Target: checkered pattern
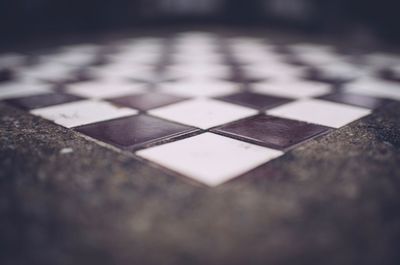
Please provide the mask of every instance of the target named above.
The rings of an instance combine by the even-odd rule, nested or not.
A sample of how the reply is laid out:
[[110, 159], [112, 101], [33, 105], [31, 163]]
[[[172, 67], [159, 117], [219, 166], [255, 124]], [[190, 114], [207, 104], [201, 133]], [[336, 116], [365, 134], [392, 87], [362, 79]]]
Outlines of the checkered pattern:
[[[203, 32], [188, 32], [174, 35], [167, 38], [144, 38], [122, 39], [106, 45], [92, 44], [72, 45], [59, 48], [53, 52], [26, 54], [0, 54], [0, 71], [10, 73], [0, 84], [0, 99], [65, 127], [71, 128], [94, 139], [134, 153], [151, 164], [156, 164], [174, 173], [208, 185], [215, 186], [239, 176], [282, 155], [287, 151], [314, 137], [325, 134], [367, 115], [374, 109], [391, 100], [400, 100], [400, 60], [394, 55], [371, 54], [355, 57], [341, 54], [332, 46], [304, 43], [291, 43], [276, 45], [270, 40], [261, 38], [225, 37]], [[37, 63], [33, 65], [28, 63], [33, 57]]]

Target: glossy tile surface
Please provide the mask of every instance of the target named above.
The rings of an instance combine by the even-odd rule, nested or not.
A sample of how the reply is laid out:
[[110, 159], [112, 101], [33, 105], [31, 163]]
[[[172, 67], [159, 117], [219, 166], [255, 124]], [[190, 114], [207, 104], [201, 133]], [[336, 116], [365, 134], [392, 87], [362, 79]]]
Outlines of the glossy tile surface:
[[82, 101], [68, 103], [32, 110], [31, 113], [49, 120], [68, 128], [96, 122], [128, 116], [136, 114], [137, 110], [126, 108], [120, 108], [115, 106], [108, 102], [92, 100], [84, 100]]
[[286, 119], [264, 115], [259, 115], [245, 119], [214, 129], [213, 131], [254, 143], [276, 149], [285, 149], [329, 130], [329, 128], [324, 126]]
[[190, 100], [152, 110], [148, 113], [152, 115], [184, 124], [197, 127], [203, 129], [207, 129], [219, 125], [243, 118], [254, 115], [258, 112], [249, 108], [216, 100], [208, 99], [193, 99], [195, 100]]
[[144, 158], [161, 165], [169, 169], [208, 185], [215, 186], [240, 175], [283, 154], [282, 152], [275, 150], [250, 144], [240, 141], [210, 133], [205, 133], [200, 135], [174, 142], [139, 151], [136, 154]]
[[77, 131], [96, 139], [116, 146], [122, 148], [132, 150], [160, 140], [170, 139], [174, 137], [183, 135], [190, 132], [194, 132], [196, 129], [186, 126], [162, 120], [146, 115], [142, 114], [96, 123], [82, 126], [75, 128]]
[[326, 101], [311, 99], [307, 100], [296, 101], [273, 109], [267, 112], [268, 115], [303, 121], [322, 125], [335, 128], [341, 127], [371, 113], [369, 109], [362, 108]]
[[221, 100], [241, 105], [257, 109], [269, 109], [292, 101], [291, 99], [287, 98], [266, 95], [257, 93], [249, 92], [243, 92], [217, 98]]
[[125, 96], [109, 99], [109, 101], [122, 106], [131, 107], [136, 109], [145, 111], [164, 106], [179, 102], [185, 100], [186, 98], [168, 94], [162, 93], [156, 93], [146, 93], [135, 95]]

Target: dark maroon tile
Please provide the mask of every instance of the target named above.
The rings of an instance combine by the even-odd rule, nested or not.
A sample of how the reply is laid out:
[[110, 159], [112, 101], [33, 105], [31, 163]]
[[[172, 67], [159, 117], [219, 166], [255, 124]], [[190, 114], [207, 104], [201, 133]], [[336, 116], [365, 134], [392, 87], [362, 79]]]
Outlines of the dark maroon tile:
[[303, 78], [308, 79], [306, 80], [321, 82], [330, 84], [336, 86], [340, 86], [347, 83], [352, 81], [354, 79], [350, 78], [342, 77], [339, 76], [335, 77], [327, 75], [321, 70], [316, 68], [311, 67], [305, 70], [304, 69], [304, 74]]
[[249, 92], [241, 92], [239, 93], [217, 98], [218, 99], [229, 102], [246, 106], [253, 108], [265, 110], [290, 102], [292, 99], [280, 97], [266, 95], [257, 93]]
[[45, 107], [55, 105], [71, 102], [76, 101], [84, 99], [74, 95], [65, 94], [61, 93], [46, 93], [48, 94], [43, 94], [23, 97], [6, 100], [9, 103], [20, 108], [28, 110]]
[[366, 108], [373, 109], [377, 108], [388, 102], [389, 101], [382, 98], [378, 98], [369, 96], [350, 93], [337, 92], [339, 93], [335, 93], [319, 97], [317, 98], [321, 99], [339, 103], [347, 104]]
[[261, 145], [277, 149], [285, 149], [313, 137], [328, 131], [330, 128], [324, 126], [297, 121], [270, 116], [269, 116], [263, 114], [255, 116], [222, 126], [213, 130], [215, 132]]
[[194, 132], [198, 130], [192, 127], [182, 125], [170, 122], [143, 114], [132, 116], [82, 126], [74, 128], [78, 131], [91, 137], [124, 149], [132, 150], [153, 144], [159, 141], [163, 141]]
[[0, 68], [0, 82], [6, 82], [14, 79], [15, 77], [15, 73], [13, 69], [9, 68]]
[[400, 71], [396, 69], [393, 69], [387, 68], [385, 69], [380, 69], [382, 70], [378, 71], [378, 75], [384, 79], [395, 82], [400, 82]]
[[94, 58], [94, 60], [89, 64], [92, 66], [101, 66], [106, 65], [111, 62], [110, 61], [107, 57], [106, 55], [99, 55]]
[[[231, 82], [244, 83], [255, 83], [264, 81], [268, 78], [259, 78], [248, 76], [242, 71], [238, 69], [236, 68], [238, 67], [233, 67], [232, 72], [230, 77], [225, 80], [227, 80]], [[231, 64], [235, 65], [238, 63], [236, 62], [231, 62]]]
[[181, 78], [175, 77], [166, 76], [164, 72], [162, 71], [158, 71], [161, 69], [155, 69], [157, 68], [156, 66], [154, 70], [155, 72], [154, 76], [150, 77], [139, 77], [129, 78], [131, 81], [141, 83], [155, 83], [155, 84], [163, 82], [173, 82], [178, 80]]
[[297, 57], [297, 56], [290, 55], [288, 56], [287, 57], [285, 61], [289, 64], [297, 66], [308, 66], [308, 67], [311, 65], [306, 62]]
[[110, 99], [109, 101], [119, 105], [130, 107], [144, 111], [163, 106], [179, 102], [185, 100], [186, 98], [176, 96], [162, 93], [145, 93], [143, 94], [126, 96]]

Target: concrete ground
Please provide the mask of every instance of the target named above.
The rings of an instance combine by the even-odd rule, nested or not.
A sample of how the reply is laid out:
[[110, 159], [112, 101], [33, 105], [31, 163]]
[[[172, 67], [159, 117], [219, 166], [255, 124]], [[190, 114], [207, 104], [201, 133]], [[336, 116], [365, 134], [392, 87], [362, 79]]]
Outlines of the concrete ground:
[[391, 103], [377, 110], [373, 114], [329, 134], [313, 140], [291, 151], [251, 176], [244, 176], [215, 188], [207, 188], [167, 174], [159, 169], [148, 166], [129, 153], [121, 153], [85, 139], [79, 134], [1, 103], [0, 114], [0, 263], [7, 265], [32, 264], [98, 264], [293, 264], [399, 264], [400, 220], [400, 103]]

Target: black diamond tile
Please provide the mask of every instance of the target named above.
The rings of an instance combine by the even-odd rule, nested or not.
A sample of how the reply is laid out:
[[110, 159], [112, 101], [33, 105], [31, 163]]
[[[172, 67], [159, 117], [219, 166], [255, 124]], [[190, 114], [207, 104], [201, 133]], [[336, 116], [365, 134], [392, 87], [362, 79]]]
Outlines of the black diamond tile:
[[313, 137], [328, 131], [330, 128], [324, 126], [297, 121], [270, 116], [269, 116], [263, 114], [255, 116], [222, 126], [213, 130], [215, 132], [261, 145], [277, 149], [285, 149]]
[[[234, 69], [233, 69], [230, 77], [226, 79], [227, 81], [239, 83], [245, 83], [245, 84], [261, 82], [266, 80], [268, 78], [261, 78], [248, 76], [240, 70]], [[235, 62], [230, 62], [230, 64], [235, 64]]]
[[293, 101], [292, 99], [261, 94], [257, 93], [249, 92], [242, 92], [234, 94], [217, 98], [217, 99], [245, 106], [261, 110], [265, 110]]
[[199, 130], [192, 127], [182, 125], [166, 121], [146, 115], [142, 114], [133, 116], [86, 125], [74, 128], [78, 131], [91, 137], [124, 149], [132, 150], [146, 146], [158, 141], [165, 140], [184, 135]]
[[146, 93], [142, 94], [134, 95], [120, 97], [111, 99], [109, 101], [122, 106], [125, 106], [145, 111], [148, 110], [175, 103], [185, 100], [186, 98], [176, 96], [163, 93]]
[[59, 93], [46, 93], [48, 94], [43, 94], [11, 99], [6, 100], [6, 102], [23, 109], [28, 110], [39, 108], [71, 102], [76, 101], [84, 99], [74, 95]]
[[334, 86], [340, 86], [347, 83], [352, 81], [354, 78], [343, 77], [339, 76], [333, 77], [335, 76], [330, 76], [325, 73], [322, 70], [312, 67], [309, 68], [304, 70], [304, 74], [303, 78], [307, 80], [313, 81], [326, 83], [330, 84]]
[[392, 81], [395, 82], [400, 82], [400, 73], [398, 69], [393, 69], [387, 68], [385, 69], [380, 69], [382, 70], [378, 71], [378, 75], [382, 78], [386, 80]]
[[11, 68], [0, 68], [0, 82], [5, 82], [10, 81], [14, 79], [16, 74]]

